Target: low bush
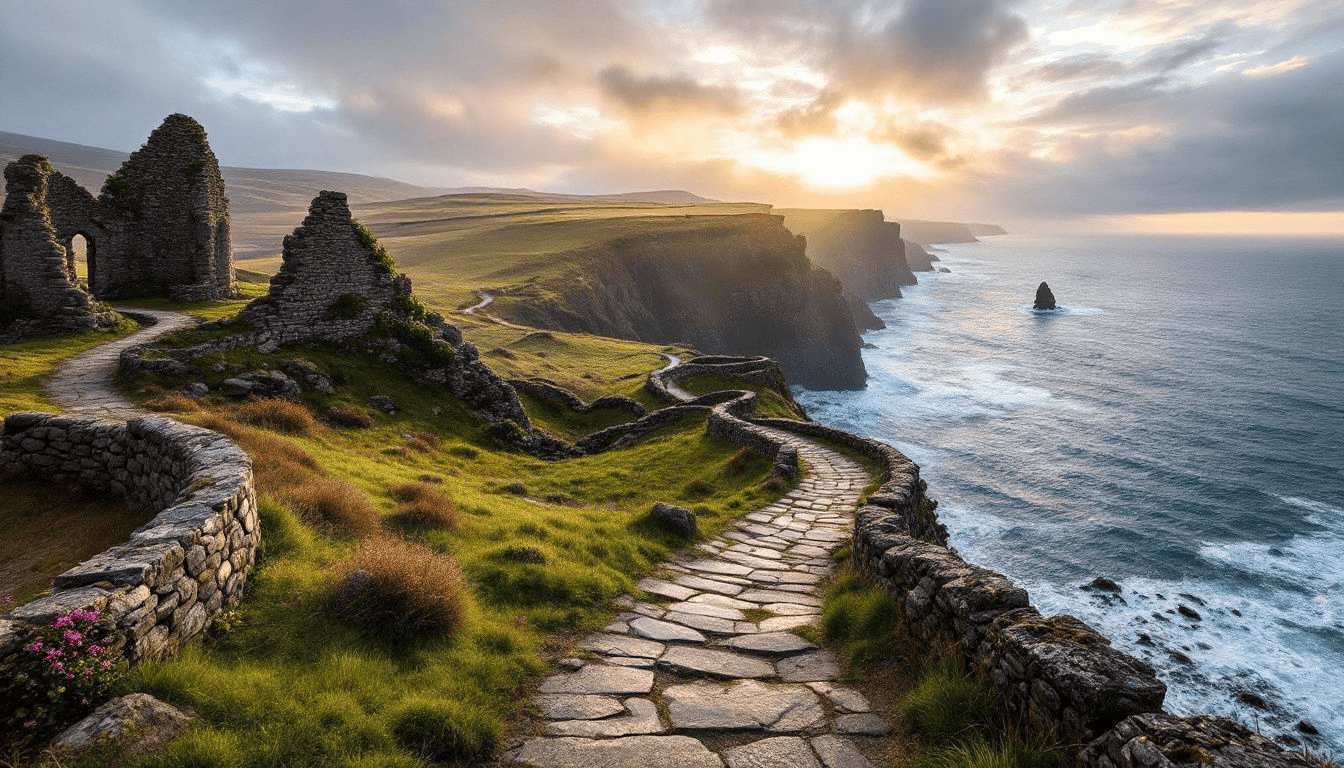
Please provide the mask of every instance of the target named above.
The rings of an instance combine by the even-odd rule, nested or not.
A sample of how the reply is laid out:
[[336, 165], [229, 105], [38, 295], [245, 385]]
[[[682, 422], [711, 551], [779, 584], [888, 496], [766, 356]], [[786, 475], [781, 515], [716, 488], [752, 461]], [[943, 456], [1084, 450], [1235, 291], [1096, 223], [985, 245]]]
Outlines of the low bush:
[[396, 522], [411, 528], [453, 530], [458, 530], [460, 519], [457, 508], [453, 500], [440, 490], [424, 482], [401, 484], [390, 490], [390, 495], [402, 504], [392, 518]]
[[116, 647], [100, 644], [97, 611], [76, 610], [71, 613], [59, 616], [49, 625], [32, 627], [27, 630], [16, 653], [0, 664], [0, 722], [11, 737], [44, 733], [85, 713], [103, 699], [124, 673], [126, 663]]
[[338, 614], [354, 622], [367, 632], [395, 641], [405, 641], [427, 636], [450, 634], [463, 622], [467, 607], [462, 573], [456, 561], [425, 546], [393, 538], [379, 537], [363, 542], [348, 561], [341, 566], [342, 578], [333, 598], [334, 608]]
[[285, 433], [302, 436], [310, 436], [318, 430], [318, 424], [310, 411], [304, 405], [281, 399], [265, 399], [244, 404], [235, 410], [234, 417], [237, 421], [251, 425]]
[[378, 533], [380, 526], [380, 516], [370, 503], [364, 493], [350, 483], [334, 478], [313, 478], [289, 489], [286, 495], [297, 513], [307, 521], [336, 535], [348, 538], [363, 538]]
[[750, 463], [755, 456], [755, 452], [748, 448], [741, 448], [728, 459], [725, 464], [725, 472], [730, 475], [737, 475], [742, 473], [749, 467]]
[[352, 405], [340, 404], [326, 409], [322, 415], [327, 422], [338, 427], [366, 429], [372, 427], [375, 422], [374, 417], [367, 409]]

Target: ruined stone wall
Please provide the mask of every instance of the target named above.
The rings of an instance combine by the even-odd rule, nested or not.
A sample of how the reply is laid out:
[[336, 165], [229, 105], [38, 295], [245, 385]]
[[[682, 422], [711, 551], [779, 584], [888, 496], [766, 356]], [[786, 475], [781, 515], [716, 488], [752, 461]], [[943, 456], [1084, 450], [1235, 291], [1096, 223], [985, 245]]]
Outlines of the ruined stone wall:
[[0, 441], [0, 471], [120, 494], [131, 506], [158, 513], [122, 544], [109, 549], [56, 577], [51, 595], [23, 605], [0, 619], [0, 658], [14, 651], [26, 625], [48, 623], [57, 616], [78, 609], [99, 611], [101, 628], [131, 662], [166, 658], [206, 630], [217, 613], [239, 601], [261, 538], [250, 458], [223, 435], [165, 418], [137, 418], [121, 423], [40, 413], [18, 413], [6, 417]]
[[314, 199], [301, 226], [283, 240], [283, 265], [271, 279], [268, 297], [249, 304], [239, 316], [254, 327], [261, 345], [295, 343], [314, 339], [337, 340], [366, 335], [375, 325], [379, 312], [410, 296], [410, 280], [395, 274], [392, 263], [368, 236], [362, 236], [353, 222], [345, 194], [324, 190]]
[[[71, 260], [53, 223], [65, 215], [70, 180], [54, 172], [46, 157], [28, 154], [5, 168], [6, 198], [0, 213], [0, 343], [37, 335], [82, 331], [116, 324], [115, 314], [95, 312], [91, 295], [76, 282]], [[54, 188], [58, 214], [54, 217], [51, 205]]]
[[53, 172], [48, 181], [46, 204], [57, 240], [67, 250], [67, 270], [73, 280], [76, 275], [75, 255], [72, 246], [73, 237], [78, 234], [85, 236], [89, 271], [87, 287], [91, 292], [94, 288], [94, 276], [96, 272], [96, 256], [97, 244], [103, 237], [92, 221], [97, 209], [96, 198], [72, 179], [58, 172]]
[[238, 293], [231, 255], [228, 202], [220, 169], [202, 126], [187, 115], [171, 114], [104, 185], [93, 222], [99, 229], [98, 273], [94, 276], [93, 289], [99, 297], [166, 296], [181, 302], [228, 298]]

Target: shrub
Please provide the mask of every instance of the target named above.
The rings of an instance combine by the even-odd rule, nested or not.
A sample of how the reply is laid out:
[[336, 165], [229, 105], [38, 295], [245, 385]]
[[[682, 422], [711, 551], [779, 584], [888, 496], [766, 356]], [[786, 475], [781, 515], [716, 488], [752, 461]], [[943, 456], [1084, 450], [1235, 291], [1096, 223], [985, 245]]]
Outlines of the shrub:
[[519, 481], [515, 481], [501, 487], [501, 491], [512, 494], [522, 496], [526, 496], [528, 492], [526, 485]]
[[934, 744], [949, 744], [980, 737], [979, 729], [989, 720], [993, 710], [993, 702], [987, 687], [980, 681], [967, 677], [954, 662], [945, 661], [936, 665], [923, 675], [914, 689], [902, 697], [901, 704], [903, 715], [912, 728]]
[[754, 452], [750, 449], [746, 448], [741, 448], [728, 459], [725, 464], [725, 472], [730, 475], [736, 475], [740, 474], [746, 470], [754, 456]]
[[367, 307], [368, 301], [363, 295], [348, 293], [340, 296], [329, 306], [327, 316], [332, 319], [351, 319], [357, 316]]
[[244, 423], [285, 433], [303, 436], [311, 435], [318, 429], [318, 425], [311, 412], [304, 405], [281, 399], [264, 399], [244, 404], [235, 410], [235, 418]]
[[116, 648], [100, 645], [96, 626], [99, 616], [97, 611], [76, 610], [56, 618], [51, 624], [28, 629], [17, 652], [0, 664], [0, 720], [12, 734], [40, 733], [83, 713], [103, 698], [124, 673], [126, 663]]
[[413, 528], [428, 528], [450, 530], [457, 530], [460, 520], [455, 503], [445, 494], [425, 482], [399, 485], [390, 490], [390, 495], [402, 503], [393, 517], [394, 522]]
[[463, 575], [456, 561], [448, 555], [438, 553], [425, 546], [393, 538], [379, 537], [363, 542], [348, 562], [341, 567], [343, 578], [334, 597], [334, 606], [337, 613], [351, 620], [368, 632], [397, 642], [426, 636], [450, 634], [462, 623], [466, 609]]
[[399, 744], [427, 760], [437, 762], [459, 761], [480, 753], [493, 744], [499, 737], [501, 730], [499, 721], [482, 707], [465, 705], [464, 702], [416, 697], [403, 702], [389, 714], [389, 729]]
[[686, 483], [683, 489], [684, 496], [690, 497], [707, 495], [713, 490], [709, 483], [702, 479], [697, 478], [691, 480]]
[[321, 526], [333, 534], [350, 538], [362, 538], [376, 533], [380, 526], [380, 516], [360, 490], [349, 483], [335, 478], [313, 478], [293, 488], [286, 494], [298, 514], [310, 523]]
[[366, 409], [353, 405], [341, 404], [330, 407], [323, 413], [323, 417], [334, 426], [341, 427], [366, 429], [372, 427], [375, 422], [373, 415]]

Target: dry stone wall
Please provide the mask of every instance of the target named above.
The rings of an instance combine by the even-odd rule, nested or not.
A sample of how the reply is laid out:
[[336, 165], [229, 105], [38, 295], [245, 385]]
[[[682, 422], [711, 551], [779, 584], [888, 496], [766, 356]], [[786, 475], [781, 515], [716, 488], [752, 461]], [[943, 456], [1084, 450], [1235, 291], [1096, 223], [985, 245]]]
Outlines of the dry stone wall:
[[26, 625], [46, 623], [73, 610], [98, 610], [105, 644], [118, 645], [131, 662], [169, 657], [193, 638], [201, 636], [219, 612], [239, 601], [261, 538], [250, 458], [221, 434], [165, 418], [147, 417], [120, 423], [39, 413], [18, 413], [6, 417], [0, 441], [0, 471], [121, 494], [130, 506], [157, 513], [123, 544], [110, 548], [55, 578], [52, 594], [24, 605], [0, 619], [0, 658], [15, 651]]

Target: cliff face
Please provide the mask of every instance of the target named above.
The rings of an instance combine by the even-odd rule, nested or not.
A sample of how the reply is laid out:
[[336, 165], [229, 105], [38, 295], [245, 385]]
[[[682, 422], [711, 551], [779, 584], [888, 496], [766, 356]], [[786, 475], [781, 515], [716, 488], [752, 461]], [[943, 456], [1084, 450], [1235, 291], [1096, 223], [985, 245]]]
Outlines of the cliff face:
[[805, 242], [784, 228], [781, 217], [752, 214], [740, 216], [693, 216], [655, 233], [630, 235], [566, 254], [573, 268], [560, 277], [543, 279], [497, 303], [500, 314], [530, 325], [663, 343], [688, 343], [706, 353], [766, 355], [780, 361], [792, 383], [816, 389], [855, 389], [864, 387], [866, 376], [859, 350], [862, 346], [839, 282], [827, 271], [813, 267], [805, 255]]
[[910, 240], [904, 240], [904, 251], [906, 260], [912, 270], [930, 272], [935, 271], [932, 262], [940, 260], [935, 255], [931, 254], [917, 242]]
[[807, 255], [815, 264], [828, 270], [841, 280], [846, 289], [864, 301], [901, 297], [900, 285], [915, 285], [917, 281], [907, 261], [899, 224], [885, 221], [881, 210], [853, 210], [840, 212], [837, 216], [821, 225], [811, 227], [800, 217], [786, 215], [785, 226], [807, 238]]

